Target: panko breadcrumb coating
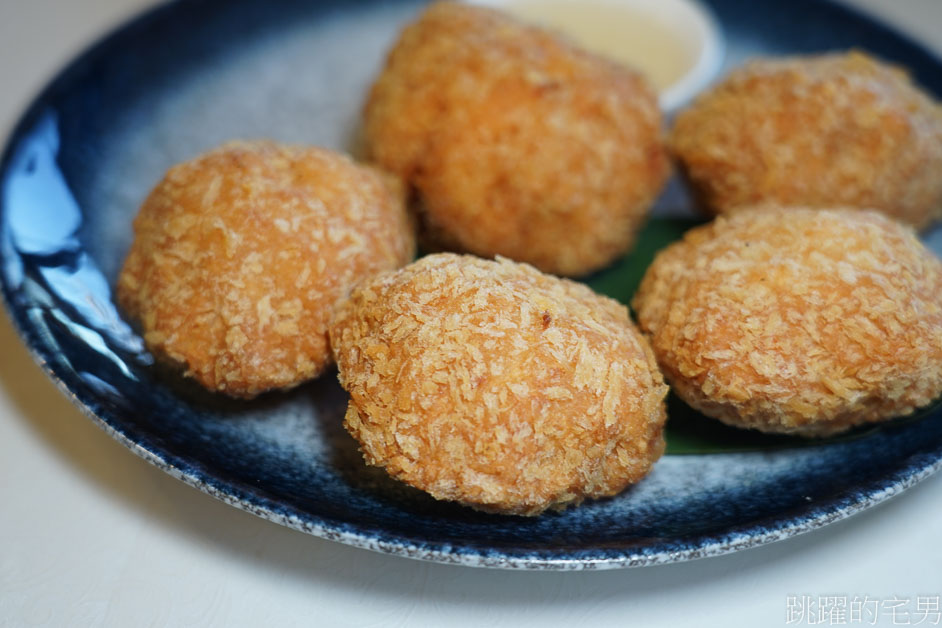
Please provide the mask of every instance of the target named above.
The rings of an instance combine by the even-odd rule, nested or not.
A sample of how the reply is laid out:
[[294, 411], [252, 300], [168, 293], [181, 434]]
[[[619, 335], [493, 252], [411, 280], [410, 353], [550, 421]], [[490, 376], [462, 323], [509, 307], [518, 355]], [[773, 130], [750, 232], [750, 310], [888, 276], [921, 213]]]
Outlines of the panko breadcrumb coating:
[[663, 452], [664, 397], [667, 390], [649, 347], [630, 321], [626, 307], [579, 284], [542, 274], [530, 266], [503, 259], [492, 261], [446, 253], [428, 256], [396, 272], [385, 273], [358, 285], [339, 309], [330, 330], [341, 382], [351, 396], [345, 422], [370, 464], [385, 467], [391, 476], [444, 500], [452, 500], [489, 512], [531, 515], [591, 498], [613, 495], [642, 478]]
[[877, 209], [921, 229], [942, 215], [942, 108], [911, 82], [906, 72], [858, 52], [849, 53], [755, 61], [734, 72], [677, 117], [669, 143], [705, 209], [713, 213], [722, 213], [765, 202], [822, 208], [839, 206]]
[[633, 302], [641, 328], [648, 335], [665, 377], [679, 397], [705, 414], [734, 426], [806, 436], [826, 436], [860, 424], [906, 415], [942, 394], [942, 264], [906, 227], [876, 212], [853, 209], [819, 210], [768, 206], [717, 218], [713, 223], [694, 229], [659, 254], [647, 272]]
[[605, 266], [628, 248], [668, 175], [669, 161], [661, 137], [660, 114], [655, 93], [639, 74], [579, 49], [552, 33], [525, 25], [495, 10], [443, 1], [430, 6], [419, 20], [405, 29], [371, 91], [365, 110], [365, 140], [371, 158], [413, 184], [421, 200], [423, 226], [435, 245], [485, 256], [504, 255], [556, 274], [581, 275]]
[[125, 311], [140, 322], [146, 344], [153, 353], [180, 366], [206, 388], [238, 397], [251, 397], [268, 390], [290, 387], [320, 374], [332, 360], [326, 330], [334, 303], [359, 279], [379, 271], [396, 268], [408, 262], [414, 254], [414, 236], [404, 205], [404, 188], [398, 180], [324, 149], [261, 142], [233, 142], [172, 168], [149, 195], [134, 222], [135, 237], [118, 282], [117, 297]]

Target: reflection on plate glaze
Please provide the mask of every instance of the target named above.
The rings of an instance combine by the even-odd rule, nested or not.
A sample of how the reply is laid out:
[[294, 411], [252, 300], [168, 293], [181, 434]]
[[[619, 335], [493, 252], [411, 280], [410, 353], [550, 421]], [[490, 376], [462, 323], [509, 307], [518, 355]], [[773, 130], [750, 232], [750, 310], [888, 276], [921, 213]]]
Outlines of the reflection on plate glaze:
[[[10, 288], [20, 291], [22, 300], [32, 303], [30, 315], [48, 341], [58, 344], [49, 325], [60, 326], [117, 367], [125, 377], [135, 378], [124, 361], [109, 345], [147, 364], [153, 360], [145, 353], [143, 342], [122, 319], [112, 301], [110, 287], [80, 242], [78, 235], [82, 224], [82, 212], [75, 200], [56, 161], [60, 141], [55, 112], [47, 110], [24, 138], [13, 156], [3, 184], [3, 205], [7, 210], [3, 227], [4, 254], [17, 263], [6, 265], [6, 279]], [[69, 367], [75, 369], [61, 350], [61, 357]]]

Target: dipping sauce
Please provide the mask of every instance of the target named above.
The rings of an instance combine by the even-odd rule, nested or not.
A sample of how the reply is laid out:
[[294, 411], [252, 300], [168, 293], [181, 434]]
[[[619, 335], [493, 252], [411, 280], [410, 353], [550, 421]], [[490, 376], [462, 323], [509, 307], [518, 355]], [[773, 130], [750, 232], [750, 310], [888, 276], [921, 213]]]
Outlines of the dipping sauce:
[[708, 10], [696, 0], [467, 0], [473, 3], [500, 9], [526, 22], [561, 33], [585, 49], [633, 68], [645, 75], [658, 92], [662, 109], [669, 112], [682, 106], [714, 77], [722, 65], [723, 43], [717, 23]]
[[659, 92], [668, 88], [685, 75], [697, 62], [698, 47], [681, 41], [678, 29], [669, 22], [667, 15], [659, 15], [656, 7], [617, 2], [557, 0], [510, 0], [502, 6], [507, 12], [530, 23], [561, 32], [586, 49], [624, 63], [644, 73]]

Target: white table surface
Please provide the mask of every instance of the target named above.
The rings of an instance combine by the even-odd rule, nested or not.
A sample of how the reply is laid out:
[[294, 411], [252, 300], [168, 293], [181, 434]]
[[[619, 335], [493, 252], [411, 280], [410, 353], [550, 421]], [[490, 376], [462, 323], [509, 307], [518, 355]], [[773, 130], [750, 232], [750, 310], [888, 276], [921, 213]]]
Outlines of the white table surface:
[[[769, 626], [785, 624], [788, 598], [838, 596], [850, 606], [855, 597], [881, 603], [875, 620], [883, 626], [907, 621], [931, 626], [939, 617], [929, 611], [942, 593], [942, 473], [874, 508], [806, 535], [727, 556], [643, 569], [581, 573], [505, 572], [437, 565], [373, 553], [301, 534], [238, 511], [178, 482], [134, 456], [81, 415], [35, 366], [5, 317], [0, 317], [0, 626], [584, 626], [673, 626], [682, 618], [697, 626]], [[0, 128], [5, 135], [30, 99], [62, 64], [106, 31], [154, 0], [0, 0]], [[942, 54], [942, 0], [853, 0], [855, 4], [894, 23]], [[859, 619], [844, 615], [846, 625], [870, 625], [873, 605]], [[909, 616], [887, 610], [896, 599], [907, 600]]]

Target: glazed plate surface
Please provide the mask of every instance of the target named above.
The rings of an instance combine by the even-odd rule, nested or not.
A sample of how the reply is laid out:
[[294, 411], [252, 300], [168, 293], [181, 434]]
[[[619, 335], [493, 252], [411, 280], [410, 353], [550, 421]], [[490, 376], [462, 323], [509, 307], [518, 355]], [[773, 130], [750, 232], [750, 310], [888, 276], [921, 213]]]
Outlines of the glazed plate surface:
[[[361, 102], [398, 30], [422, 8], [415, 2], [312, 2], [297, 0], [205, 0], [167, 3], [127, 25], [72, 62], [35, 101], [11, 136], [0, 166], [0, 274], [5, 302], [13, 321], [42, 367], [88, 416], [141, 457], [216, 498], [292, 528], [356, 546], [416, 558], [474, 566], [539, 569], [610, 568], [658, 564], [730, 552], [811, 530], [888, 498], [937, 470], [942, 459], [942, 410], [937, 406], [916, 417], [817, 445], [731, 433], [673, 402], [669, 451], [646, 480], [617, 497], [534, 518], [492, 516], [434, 500], [367, 467], [341, 424], [346, 398], [333, 373], [293, 391], [242, 403], [220, 399], [158, 368], [113, 304], [111, 290], [131, 238], [131, 221], [144, 197], [169, 166], [233, 138], [262, 138], [319, 145], [356, 152]], [[754, 55], [861, 48], [910, 67], [917, 82], [942, 97], [942, 64], [923, 50], [879, 24], [831, 3], [808, 0], [770, 0], [760, 3], [710, 2], [725, 39], [727, 69]], [[638, 252], [588, 281], [597, 289], [626, 300], [655, 249], [680, 233], [693, 214], [684, 190], [675, 181], [661, 200]], [[942, 231], [926, 235], [936, 254], [942, 252]]]

